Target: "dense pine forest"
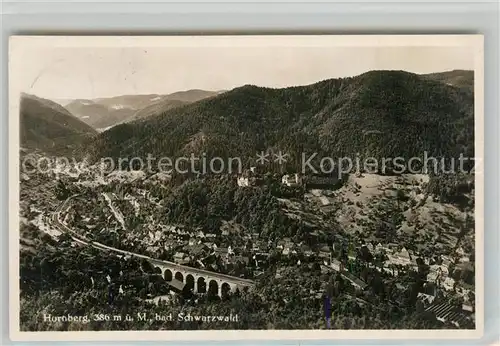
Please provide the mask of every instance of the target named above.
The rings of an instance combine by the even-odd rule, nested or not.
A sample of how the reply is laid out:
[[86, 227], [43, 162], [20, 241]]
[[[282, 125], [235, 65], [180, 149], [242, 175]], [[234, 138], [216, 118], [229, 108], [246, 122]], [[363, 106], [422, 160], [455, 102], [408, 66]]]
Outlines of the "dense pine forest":
[[408, 158], [423, 155], [425, 150], [429, 156], [442, 157], [458, 157], [461, 152], [467, 157], [473, 157], [474, 130], [473, 97], [469, 89], [463, 89], [414, 74], [401, 71], [371, 71], [356, 77], [326, 80], [309, 86], [272, 89], [247, 85], [199, 102], [170, 110], [148, 119], [117, 126], [97, 137], [92, 146], [85, 149], [95, 159], [106, 157], [144, 157], [148, 154], [156, 157], [167, 156], [188, 156], [192, 153], [199, 156], [203, 153], [208, 157], [239, 157], [247, 164], [257, 151], [282, 150], [290, 155], [288, 165], [300, 167], [301, 153], [317, 153], [321, 156], [342, 157]]

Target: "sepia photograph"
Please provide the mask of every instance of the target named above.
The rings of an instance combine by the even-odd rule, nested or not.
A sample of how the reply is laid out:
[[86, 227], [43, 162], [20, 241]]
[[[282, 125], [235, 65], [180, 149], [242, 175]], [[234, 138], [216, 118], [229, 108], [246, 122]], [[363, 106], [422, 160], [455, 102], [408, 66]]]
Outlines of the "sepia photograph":
[[259, 339], [278, 336], [312, 339], [401, 336], [464, 337], [481, 331], [483, 323], [483, 37], [479, 35], [322, 35], [240, 36], [12, 36], [9, 48], [10, 315], [13, 330], [20, 339], [47, 340], [76, 340], [80, 337], [131, 340], [135, 337], [163, 339]]

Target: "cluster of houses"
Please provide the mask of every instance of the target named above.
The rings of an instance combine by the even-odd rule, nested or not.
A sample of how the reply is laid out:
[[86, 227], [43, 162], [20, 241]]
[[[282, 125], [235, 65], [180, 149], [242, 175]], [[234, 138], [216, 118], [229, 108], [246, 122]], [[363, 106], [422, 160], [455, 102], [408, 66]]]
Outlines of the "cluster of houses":
[[[302, 242], [296, 244], [291, 238], [286, 237], [276, 242], [267, 242], [260, 239], [258, 233], [247, 234], [243, 235], [243, 239], [236, 240], [231, 237], [227, 229], [222, 229], [220, 234], [206, 233], [200, 229], [194, 230], [188, 230], [180, 226], [158, 225], [151, 223], [146, 226], [148, 230], [148, 236], [140, 240], [141, 243], [146, 245], [146, 251], [156, 253], [162, 248], [167, 251], [174, 253], [173, 260], [179, 264], [187, 264], [196, 260], [203, 267], [203, 259], [212, 255], [219, 258], [226, 264], [240, 262], [248, 265], [251, 260], [257, 268], [263, 268], [269, 257], [271, 252], [280, 254], [284, 258], [297, 255], [307, 258], [315, 257], [328, 266], [338, 271], [342, 269], [342, 264], [332, 256], [335, 248], [319, 242], [314, 248]], [[386, 245], [368, 243], [363, 245], [374, 255], [382, 252], [385, 256], [384, 270], [393, 273], [398, 266], [412, 266], [417, 268], [416, 259], [408, 249], [391, 243]], [[455, 281], [449, 272], [449, 268], [453, 261], [449, 256], [441, 256], [441, 262], [429, 264], [430, 272], [427, 280], [435, 282], [449, 291], [455, 288]], [[462, 254], [459, 261], [459, 270], [463, 267], [467, 270], [468, 258], [459, 248], [457, 253]], [[98, 221], [93, 217], [88, 217], [83, 219], [89, 231], [96, 227], [92, 221]], [[125, 245], [135, 246], [140, 241], [131, 238], [124, 241]], [[349, 251], [348, 257], [353, 261], [356, 257], [356, 252]], [[117, 223], [114, 228], [120, 228]], [[106, 220], [110, 223], [114, 220]], [[251, 244], [250, 248], [245, 244]], [[71, 213], [65, 216], [70, 217]]]
[[[389, 244], [385, 246], [379, 243], [375, 245], [369, 243], [364, 246], [374, 255], [381, 253], [384, 254], [384, 265], [382, 269], [388, 272], [397, 272], [398, 267], [412, 266], [416, 271], [418, 266], [416, 259], [408, 249], [404, 248], [400, 248], [395, 244]], [[427, 281], [436, 283], [438, 286], [448, 290], [456, 289], [456, 282], [451, 276], [449, 272], [449, 268], [453, 261], [451, 257], [447, 256], [441, 256], [439, 263], [427, 263], [429, 266], [429, 273], [427, 277]], [[320, 252], [320, 257], [323, 258], [323, 264], [328, 266], [337, 271], [342, 271], [344, 266], [339, 260], [332, 258], [328, 248], [323, 248]], [[455, 271], [460, 271], [460, 275], [464, 276], [463, 272], [468, 273], [474, 273], [473, 265], [469, 262], [467, 257], [463, 257], [455, 267]], [[355, 251], [349, 251], [348, 256], [349, 260], [354, 260], [357, 255]], [[468, 290], [463, 290], [464, 295]]]
[[[223, 234], [218, 235], [211, 233], [206, 233], [201, 230], [188, 231], [180, 227], [162, 225], [160, 229], [154, 230], [151, 226], [146, 242], [150, 244], [148, 251], [152, 252], [157, 251], [159, 246], [174, 253], [172, 261], [184, 265], [196, 262], [203, 268], [207, 263], [206, 259], [210, 257], [218, 258], [225, 265], [240, 263], [246, 266], [250, 264], [258, 270], [263, 270], [268, 262], [271, 253], [276, 253], [281, 255], [283, 259], [298, 256], [302, 258], [311, 258], [319, 260], [325, 266], [341, 272], [346, 272], [343, 264], [333, 256], [339, 241], [332, 246], [320, 242], [314, 248], [302, 242], [297, 243], [287, 236], [275, 242], [261, 240], [258, 233], [245, 234], [242, 239], [236, 240], [230, 237], [227, 230], [223, 230]], [[386, 245], [368, 243], [364, 245], [374, 256], [380, 253], [384, 254], [384, 265], [381, 269], [389, 272], [396, 273], [399, 266], [412, 266], [417, 269], [416, 257], [407, 249], [394, 244]], [[428, 281], [433, 282], [446, 290], [451, 290], [455, 288], [455, 281], [447, 271], [453, 259], [442, 255], [440, 263], [433, 263], [429, 265]], [[351, 248], [348, 252], [348, 258], [353, 261], [357, 256], [357, 251]], [[350, 281], [356, 282], [356, 277]]]
[[250, 262], [257, 268], [264, 268], [272, 252], [285, 258], [299, 255], [306, 258], [318, 258], [326, 264], [331, 264], [333, 248], [325, 243], [319, 243], [314, 248], [302, 242], [297, 243], [287, 236], [275, 242], [261, 240], [258, 233], [246, 234], [240, 239], [231, 238], [227, 230], [223, 229], [221, 234], [205, 233], [201, 229], [189, 231], [181, 227], [160, 225], [160, 228], [155, 230], [153, 225], [149, 225], [148, 237], [141, 239], [142, 244], [146, 243], [148, 252], [153, 253], [157, 252], [162, 248], [173, 253], [173, 262], [185, 265], [196, 261], [202, 266], [207, 257], [214, 256], [220, 259], [225, 264], [240, 262], [246, 264]]

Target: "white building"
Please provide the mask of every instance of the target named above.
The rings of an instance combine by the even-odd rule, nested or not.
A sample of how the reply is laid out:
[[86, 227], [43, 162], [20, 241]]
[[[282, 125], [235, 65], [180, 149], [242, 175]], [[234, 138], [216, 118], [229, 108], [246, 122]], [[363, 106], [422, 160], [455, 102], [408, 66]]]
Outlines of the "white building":
[[342, 263], [336, 259], [333, 258], [330, 265], [335, 271], [342, 271]]
[[428, 294], [420, 292], [419, 294], [418, 292], [417, 298], [421, 300], [425, 307], [427, 307], [431, 305], [435, 299], [435, 295]]
[[237, 178], [237, 182], [238, 186], [242, 187], [246, 187], [250, 186], [249, 178], [241, 176]]
[[378, 242], [374, 248], [374, 251], [377, 253], [382, 251], [387, 252], [383, 245], [379, 242], [379, 244]]
[[296, 173], [292, 175], [287, 174], [282, 177], [282, 184], [286, 185], [290, 187], [294, 186], [298, 186], [302, 184], [302, 177], [297, 173]]
[[407, 249], [403, 247], [403, 248], [401, 251], [394, 254], [394, 257], [396, 257], [398, 262], [399, 262], [404, 265], [411, 264], [412, 260], [412, 257], [410, 253]]

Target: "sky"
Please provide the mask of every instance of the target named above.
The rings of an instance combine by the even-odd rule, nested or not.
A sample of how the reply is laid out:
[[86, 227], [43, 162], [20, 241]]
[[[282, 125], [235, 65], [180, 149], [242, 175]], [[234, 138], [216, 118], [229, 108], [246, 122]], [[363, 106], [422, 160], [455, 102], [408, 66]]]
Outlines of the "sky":
[[457, 69], [474, 70], [474, 54], [470, 47], [457, 45], [429, 46], [388, 46], [382, 45], [354, 46], [299, 44], [254, 44], [230, 44], [172, 45], [164, 46], [100, 44], [93, 45], [61, 44], [25, 44], [15, 57], [20, 71], [16, 71], [16, 82], [21, 91], [54, 100], [77, 99], [89, 99], [129, 94], [164, 94], [191, 89], [226, 90], [247, 84], [269, 87], [283, 87], [309, 84], [326, 79], [353, 76], [372, 70], [404, 70], [416, 73], [442, 72]]

